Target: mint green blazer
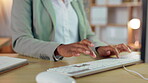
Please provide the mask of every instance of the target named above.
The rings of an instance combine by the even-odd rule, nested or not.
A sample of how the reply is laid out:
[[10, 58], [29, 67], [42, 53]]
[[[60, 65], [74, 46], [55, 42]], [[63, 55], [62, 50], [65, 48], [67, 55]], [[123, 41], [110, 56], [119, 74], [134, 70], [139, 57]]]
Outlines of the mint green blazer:
[[[53, 57], [55, 49], [62, 43], [60, 43], [54, 42], [55, 30], [56, 22], [56, 18], [54, 10], [52, 4], [50, 0], [15, 0], [13, 1], [12, 16], [12, 25], [11, 29], [12, 33], [12, 42], [14, 51], [15, 51], [20, 54], [24, 55], [38, 58], [42, 58], [47, 59], [52, 61], [54, 60]], [[71, 3], [77, 14], [79, 23], [78, 22], [79, 34], [80, 41], [84, 39], [87, 39], [91, 41], [96, 45], [94, 46], [100, 46], [105, 45], [105, 44], [97, 40], [96, 36], [95, 35], [92, 31], [87, 20], [85, 13], [84, 14], [83, 0], [75, 0], [71, 2]]]

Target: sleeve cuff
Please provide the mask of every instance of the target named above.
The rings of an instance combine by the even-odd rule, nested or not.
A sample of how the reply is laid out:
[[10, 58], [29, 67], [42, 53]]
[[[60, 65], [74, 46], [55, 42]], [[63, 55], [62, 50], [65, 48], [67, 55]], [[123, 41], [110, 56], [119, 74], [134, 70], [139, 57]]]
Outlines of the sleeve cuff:
[[64, 57], [59, 55], [53, 55], [53, 58], [55, 62], [62, 60]]
[[95, 50], [98, 54], [97, 49], [101, 47], [99, 46], [97, 47], [95, 47]]
[[57, 51], [57, 48], [54, 52], [53, 57], [54, 61], [56, 62], [63, 59], [64, 57], [59, 55]]

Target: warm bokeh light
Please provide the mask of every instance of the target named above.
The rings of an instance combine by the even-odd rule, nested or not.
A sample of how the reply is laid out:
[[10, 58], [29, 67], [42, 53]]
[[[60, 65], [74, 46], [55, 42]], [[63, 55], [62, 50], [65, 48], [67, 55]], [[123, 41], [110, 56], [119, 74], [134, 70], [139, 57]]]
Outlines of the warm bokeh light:
[[131, 19], [128, 23], [128, 27], [133, 28], [131, 29], [136, 29], [140, 28], [141, 22], [140, 24], [140, 19]]

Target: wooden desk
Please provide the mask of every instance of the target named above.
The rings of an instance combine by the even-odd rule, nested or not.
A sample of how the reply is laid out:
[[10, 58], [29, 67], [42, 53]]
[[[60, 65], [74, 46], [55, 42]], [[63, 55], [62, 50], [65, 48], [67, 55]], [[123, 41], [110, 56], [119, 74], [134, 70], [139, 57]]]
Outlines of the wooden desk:
[[[62, 61], [58, 62], [54, 62], [45, 60], [38, 59], [22, 56], [14, 55], [10, 55], [8, 56], [23, 58], [27, 58], [29, 62], [29, 65], [27, 65], [18, 69], [5, 73], [0, 75], [0, 83], [36, 83], [35, 80], [36, 75], [41, 72], [46, 71], [48, 68], [53, 67], [57, 67], [72, 64], [76, 63], [80, 63], [90, 61], [94, 61], [88, 56], [82, 56], [78, 57], [66, 58]], [[148, 81], [146, 81], [142, 79], [138, 76], [134, 74], [130, 73], [126, 71], [122, 68], [118, 69], [117, 69], [109, 71], [96, 74], [84, 77], [78, 78], [76, 79], [77, 83], [148, 83]], [[148, 64], [141, 63], [143, 64], [139, 64], [128, 67], [128, 69], [136, 70], [137, 71], [142, 74], [146, 77], [148, 77]]]
[[11, 38], [0, 38], [0, 48], [9, 43], [10, 39]]

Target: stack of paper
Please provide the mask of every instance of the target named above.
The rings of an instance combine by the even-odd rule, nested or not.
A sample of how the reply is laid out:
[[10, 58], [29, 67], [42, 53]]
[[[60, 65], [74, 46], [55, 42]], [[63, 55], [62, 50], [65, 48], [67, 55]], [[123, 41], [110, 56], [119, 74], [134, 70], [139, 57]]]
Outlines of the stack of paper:
[[10, 57], [4, 56], [0, 56], [0, 74], [11, 70], [22, 66], [28, 64], [27, 59], [23, 59]]

